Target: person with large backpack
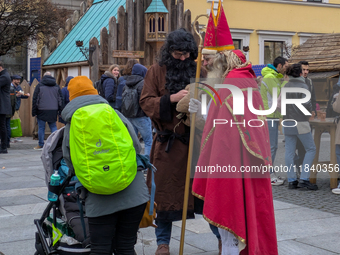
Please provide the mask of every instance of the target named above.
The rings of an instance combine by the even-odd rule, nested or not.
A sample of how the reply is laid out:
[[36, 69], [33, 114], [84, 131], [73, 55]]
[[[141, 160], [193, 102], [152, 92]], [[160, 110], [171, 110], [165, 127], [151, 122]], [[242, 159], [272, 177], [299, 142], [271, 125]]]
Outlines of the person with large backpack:
[[121, 76], [118, 80], [118, 84], [116, 100], [115, 109], [121, 111], [122, 99], [122, 95], [124, 86], [126, 85], [126, 81], [128, 77], [132, 74], [132, 69], [134, 65], [139, 63], [140, 62], [136, 59], [128, 59], [127, 63], [126, 64], [121, 70]]
[[126, 85], [123, 89], [122, 98], [122, 104], [121, 111], [124, 116], [128, 118], [128, 119], [134, 127], [137, 136], [139, 131], [145, 143], [145, 148], [144, 155], [150, 155], [151, 148], [152, 144], [152, 135], [151, 120], [144, 112], [141, 108], [139, 104], [140, 95], [144, 85], [144, 78], [147, 72], [147, 68], [140, 64], [135, 64], [132, 69], [132, 75], [128, 77], [126, 81]]
[[136, 154], [140, 152], [141, 147], [132, 127], [128, 120], [117, 111], [112, 108], [105, 99], [99, 96], [91, 81], [85, 76], [79, 76], [72, 79], [69, 84], [70, 103], [66, 106], [62, 113], [62, 117], [67, 123], [65, 127], [63, 143], [63, 156], [70, 171], [74, 171], [82, 186], [77, 188], [81, 198], [85, 198], [85, 206], [86, 214], [89, 220], [89, 228], [91, 244], [91, 255], [98, 254], [113, 254], [117, 255], [134, 254], [134, 246], [136, 242], [138, 228], [144, 212], [149, 197], [149, 193], [144, 178], [143, 172], [137, 171]]
[[111, 107], [115, 109], [116, 100], [118, 85], [118, 80], [120, 76], [119, 69], [119, 65], [113, 64], [115, 65], [111, 65], [108, 71], [104, 71], [106, 72], [101, 76], [100, 83], [97, 87], [97, 89], [100, 95], [108, 101]]

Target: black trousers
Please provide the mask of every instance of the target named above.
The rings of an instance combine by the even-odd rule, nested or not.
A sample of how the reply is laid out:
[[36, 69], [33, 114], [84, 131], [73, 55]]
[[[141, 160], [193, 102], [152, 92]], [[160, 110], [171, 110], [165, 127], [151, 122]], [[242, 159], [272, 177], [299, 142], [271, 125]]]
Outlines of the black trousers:
[[6, 119], [6, 114], [0, 114], [0, 133], [1, 145], [0, 150], [7, 150], [7, 136]]
[[91, 243], [91, 255], [112, 255], [112, 251], [116, 255], [134, 255], [134, 246], [137, 240], [137, 232], [139, 228], [139, 224], [142, 218], [146, 205], [146, 203], [139, 206], [120, 211], [112, 214], [98, 217], [89, 217], [89, 227]]

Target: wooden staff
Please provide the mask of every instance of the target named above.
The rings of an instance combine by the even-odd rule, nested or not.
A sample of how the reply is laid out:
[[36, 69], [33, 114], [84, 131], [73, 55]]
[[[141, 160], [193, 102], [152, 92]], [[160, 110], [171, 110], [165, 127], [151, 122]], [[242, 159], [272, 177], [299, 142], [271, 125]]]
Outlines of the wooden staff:
[[[179, 255], [183, 255], [184, 245], [185, 230], [186, 224], [187, 212], [188, 204], [189, 190], [190, 182], [191, 164], [193, 151], [194, 139], [195, 125], [196, 113], [192, 113], [191, 116], [190, 134], [189, 149], [186, 178], [185, 187], [184, 199], [182, 219], [181, 235], [180, 244], [180, 248]], [[196, 34], [199, 36], [200, 40], [198, 51], [197, 67], [196, 72], [195, 88], [194, 93], [194, 98], [197, 99], [198, 95], [198, 83], [200, 78], [201, 64], [202, 53], [203, 45], [203, 39], [199, 32], [196, 30], [196, 26], [195, 25], [197, 21], [200, 17], [205, 17], [209, 18], [207, 14], [204, 14], [197, 16], [193, 23], [193, 26]]]

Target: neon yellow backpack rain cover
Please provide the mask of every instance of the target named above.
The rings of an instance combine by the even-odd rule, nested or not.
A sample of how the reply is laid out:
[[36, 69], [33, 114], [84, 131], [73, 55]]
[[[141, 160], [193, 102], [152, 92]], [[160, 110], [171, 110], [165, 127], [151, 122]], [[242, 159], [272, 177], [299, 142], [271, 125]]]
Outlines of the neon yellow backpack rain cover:
[[134, 180], [137, 170], [136, 154], [130, 134], [122, 121], [109, 104], [94, 104], [79, 108], [74, 113], [71, 120], [70, 131], [70, 154], [75, 173], [82, 185], [89, 191], [96, 194], [109, 195], [116, 193], [126, 188]]

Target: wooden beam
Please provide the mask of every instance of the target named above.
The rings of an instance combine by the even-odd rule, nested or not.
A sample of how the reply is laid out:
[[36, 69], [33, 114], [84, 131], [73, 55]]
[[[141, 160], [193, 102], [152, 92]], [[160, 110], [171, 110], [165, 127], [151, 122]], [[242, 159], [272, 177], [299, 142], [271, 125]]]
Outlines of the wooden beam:
[[62, 77], [62, 73], [60, 68], [57, 69], [56, 79], [56, 83], [59, 84], [60, 84], [61, 79]]
[[171, 0], [171, 17], [170, 15], [171, 29], [170, 28], [169, 32], [173, 31], [177, 29], [177, 9], [176, 0]]
[[191, 32], [191, 26], [192, 28], [191, 21], [191, 11], [188, 9], [187, 9], [184, 14], [184, 23], [183, 27], [189, 32]]
[[82, 61], [84, 62], [77, 62], [73, 63], [61, 64], [54, 65], [42, 66], [42, 69], [48, 69], [61, 68], [68, 67], [83, 66], [87, 66], [89, 65], [87, 61]]
[[[123, 6], [120, 6], [118, 10], [117, 17], [118, 15], [118, 50], [125, 50], [125, 14], [125, 10]], [[119, 59], [117, 63], [121, 65], [124, 64], [124, 63], [123, 59]]]
[[107, 27], [102, 27], [100, 31], [100, 43], [102, 59], [102, 64], [108, 64], [108, 32], [106, 28]]
[[177, 3], [177, 29], [182, 28], [184, 25], [183, 18], [184, 8], [184, 4], [183, 0], [178, 0]]
[[133, 0], [126, 0], [127, 8], [127, 40], [127, 50], [129, 51], [133, 51], [134, 49], [134, 15], [135, 17], [134, 9], [134, 5]]
[[113, 51], [113, 50], [117, 50], [117, 45], [118, 41], [117, 36], [117, 25], [116, 18], [113, 16], [112, 16], [109, 21], [109, 29], [108, 48], [108, 63], [113, 64], [113, 63], [117, 63], [117, 58], [113, 58], [111, 54], [109, 53]]
[[90, 40], [90, 47], [95, 46], [96, 48], [94, 52], [93, 53], [92, 58], [93, 66], [91, 66], [90, 71], [91, 69], [90, 78], [94, 84], [99, 78], [99, 53], [100, 55], [99, 43], [96, 37], [92, 37]]

